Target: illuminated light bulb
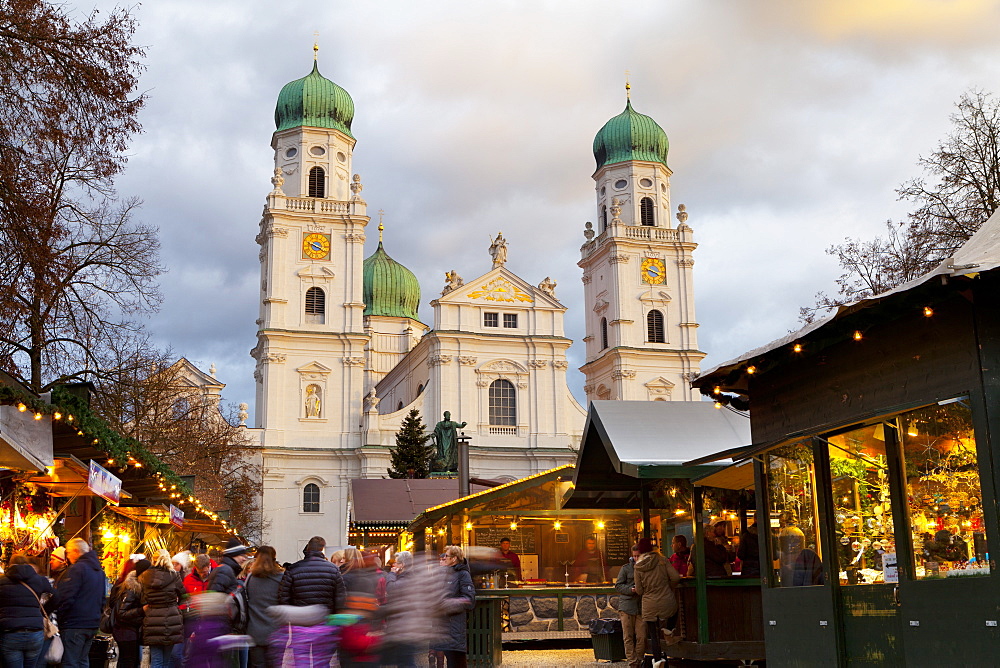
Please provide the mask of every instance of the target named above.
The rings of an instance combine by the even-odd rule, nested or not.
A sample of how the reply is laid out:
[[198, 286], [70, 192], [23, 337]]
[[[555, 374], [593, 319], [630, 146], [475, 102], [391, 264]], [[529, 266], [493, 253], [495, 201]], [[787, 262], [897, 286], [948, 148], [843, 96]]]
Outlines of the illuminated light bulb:
[[793, 347], [793, 351], [796, 353], [801, 353], [803, 348], [802, 344], [798, 343], [795, 343]]
[[437, 531], [438, 535], [443, 536], [445, 535], [445, 530], [442, 528]]
[[59, 420], [62, 418], [62, 414], [58, 411], [53, 414], [53, 419], [58, 420]]
[[103, 537], [106, 539], [113, 539], [116, 535], [109, 530], [107, 530], [103, 533]]
[[510, 530], [515, 531], [516, 531], [518, 526], [516, 521], [512, 521], [509, 526]]
[[863, 336], [861, 331], [860, 330], [856, 330], [853, 335], [853, 340], [858, 341], [862, 340]]
[[119, 539], [124, 542], [129, 542], [131, 541], [131, 537], [127, 534], [121, 534], [120, 536], [119, 534]]
[[719, 386], [715, 386], [713, 389], [712, 393], [716, 395], [720, 394], [721, 392], [721, 387]]
[[77, 434], [77, 435], [81, 437], [85, 435], [84, 434], [82, 431], [78, 431]]
[[685, 511], [683, 509], [679, 508], [675, 510], [675, 515], [683, 515]]
[[933, 316], [934, 312], [932, 308], [926, 305], [923, 309], [923, 314], [925, 317], [929, 317]]
[[430, 527], [426, 527], [425, 530], [425, 534], [430, 534], [432, 533], [432, 529]]
[[67, 420], [68, 422], [72, 422], [74, 420], [74, 416], [71, 414], [67, 416]]
[[109, 459], [105, 462], [109, 465], [113, 465], [115, 464], [115, 460], [112, 458], [107, 458]]
[[99, 439], [96, 439], [96, 438], [92, 440], [92, 444], [95, 445], [99, 444]]
[[602, 521], [598, 521], [596, 525], [597, 527], [597, 529], [602, 530], [605, 528], [605, 523]]
[[17, 408], [19, 412], [24, 412], [27, 410], [27, 406], [23, 403], [17, 403]]
[[719, 409], [723, 408], [723, 404], [722, 403], [717, 401], [717, 402], [714, 403], [714, 407], [715, 409]]
[[141, 462], [136, 461], [134, 464], [135, 468], [142, 468], [142, 466]]
[[746, 372], [751, 375], [755, 373], [756, 373], [757, 370], [755, 366], [752, 365], [747, 367]]
[[470, 531], [473, 529], [473, 524], [470, 522], [466, 522], [464, 526], [465, 528], [465, 530]]
[[556, 521], [553, 526], [556, 531], [560, 530], [562, 526], [560, 521]]
[[42, 417], [42, 413], [38, 412], [37, 411], [34, 415], [34, 419], [37, 420], [41, 420], [43, 416]]

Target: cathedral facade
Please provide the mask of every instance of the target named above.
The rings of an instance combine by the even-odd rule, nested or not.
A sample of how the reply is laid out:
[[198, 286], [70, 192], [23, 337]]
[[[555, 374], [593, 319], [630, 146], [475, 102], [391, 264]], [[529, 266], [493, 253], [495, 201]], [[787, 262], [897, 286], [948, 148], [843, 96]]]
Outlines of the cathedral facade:
[[[360, 177], [352, 172], [354, 103], [345, 90], [321, 75], [315, 62], [311, 73], [281, 89], [275, 111], [274, 174], [259, 228], [261, 280], [257, 343], [251, 352], [256, 362], [256, 433], [264, 470], [262, 509], [270, 527], [263, 539], [290, 560], [313, 534], [324, 535], [330, 545], [345, 545], [349, 518], [348, 491], [350, 479], [385, 477], [396, 432], [411, 409], [417, 409], [430, 429], [448, 410], [469, 438], [472, 476], [511, 480], [574, 461], [587, 414], [566, 385], [568, 339], [563, 324], [565, 311], [549, 278], [526, 280], [507, 269], [507, 242], [498, 232], [484, 258], [483, 275], [466, 280], [444, 265], [445, 284], [430, 302], [434, 320], [429, 326], [419, 319], [421, 288], [414, 274], [388, 254], [380, 225], [373, 231]], [[686, 382], [703, 355], [697, 350], [691, 280], [692, 231], [684, 224], [671, 228], [666, 135], [653, 120], [633, 111], [631, 105], [607, 123], [595, 141], [599, 229], [588, 223], [581, 261], [587, 308], [586, 391], [588, 398], [695, 400]], [[378, 243], [366, 259], [365, 241]]]

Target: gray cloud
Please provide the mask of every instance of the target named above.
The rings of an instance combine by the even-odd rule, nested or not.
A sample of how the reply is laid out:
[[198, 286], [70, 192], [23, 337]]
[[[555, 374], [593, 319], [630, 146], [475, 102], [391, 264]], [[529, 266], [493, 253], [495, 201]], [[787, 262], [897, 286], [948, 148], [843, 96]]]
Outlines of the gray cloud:
[[[821, 3], [783, 2], [491, 3], [284, 3], [160, 0], [139, 7], [139, 41], [150, 46], [144, 83], [151, 97], [120, 190], [145, 200], [141, 216], [162, 231], [165, 305], [149, 324], [159, 340], [206, 368], [214, 361], [230, 401], [253, 401], [252, 361], [247, 354], [255, 342], [259, 272], [254, 237], [269, 184], [274, 101], [282, 85], [309, 72], [314, 29], [320, 31], [320, 70], [348, 90], [355, 100], [355, 169], [362, 175], [370, 211], [386, 210], [386, 250], [416, 273], [424, 289], [422, 316], [430, 323], [429, 301], [440, 291], [444, 271], [454, 268], [468, 279], [488, 271], [487, 235], [502, 229], [511, 246], [509, 267], [533, 283], [552, 275], [567, 307], [567, 335], [582, 339], [582, 290], [577, 263], [584, 221], [595, 219], [591, 143], [596, 130], [624, 107], [624, 70], [631, 69], [634, 106], [659, 121], [670, 137], [674, 204], [686, 203], [699, 246], [695, 271], [700, 343], [712, 365], [796, 328], [797, 309], [821, 289], [831, 290], [838, 269], [823, 250], [846, 237], [877, 234], [885, 219], [906, 214], [893, 189], [916, 173], [915, 160], [947, 132], [952, 103], [969, 87], [991, 88], [1000, 77], [994, 2], [925, 0]], [[582, 343], [571, 348], [571, 363], [582, 364]], [[578, 395], [583, 381], [575, 372], [569, 377]]]

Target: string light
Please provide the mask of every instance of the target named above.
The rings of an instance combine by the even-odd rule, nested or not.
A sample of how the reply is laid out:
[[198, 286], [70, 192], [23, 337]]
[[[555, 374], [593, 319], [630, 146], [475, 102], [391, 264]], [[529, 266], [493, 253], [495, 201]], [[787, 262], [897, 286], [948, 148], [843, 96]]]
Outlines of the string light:
[[27, 410], [27, 406], [23, 403], [17, 403], [17, 408], [19, 412], [24, 412]]
[[714, 403], [714, 407], [715, 409], [719, 409], [723, 408], [723, 404], [721, 402], [717, 401]]
[[37, 420], [41, 420], [42, 418], [42, 413], [38, 412], [37, 411], [34, 415], [34, 419]]
[[518, 525], [516, 521], [516, 520], [511, 522], [509, 526], [510, 530], [515, 531], [517, 530]]
[[747, 374], [751, 375], [755, 373], [756, 373], [757, 369], [755, 366], [751, 365], [752, 366], [748, 366], [746, 370]]
[[59, 420], [62, 418], [62, 414], [58, 411], [53, 414], [53, 419], [58, 420]]
[[557, 520], [557, 521], [554, 522], [553, 526], [556, 531], [557, 531], [561, 530], [562, 526], [561, 522]]
[[473, 529], [473, 525], [471, 521], [470, 522], [466, 522], [464, 526], [466, 531], [470, 531]]
[[793, 347], [793, 352], [797, 353], [801, 353], [803, 348], [802, 344], [800, 343], [795, 343]]
[[926, 305], [923, 309], [923, 314], [925, 317], [929, 317], [933, 316], [934, 312], [932, 308]]
[[862, 340], [863, 336], [861, 331], [860, 330], [856, 330], [853, 335], [853, 340], [858, 341]]
[[712, 393], [716, 395], [720, 394], [721, 392], [721, 387], [717, 385], [717, 386], [714, 387]]

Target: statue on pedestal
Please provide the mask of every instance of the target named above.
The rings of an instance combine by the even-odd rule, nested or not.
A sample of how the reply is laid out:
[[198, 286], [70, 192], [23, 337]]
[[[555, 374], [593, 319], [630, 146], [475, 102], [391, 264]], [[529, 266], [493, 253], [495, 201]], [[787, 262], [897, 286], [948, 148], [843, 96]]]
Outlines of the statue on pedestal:
[[458, 429], [464, 428], [467, 424], [466, 422], [458, 422], [452, 421], [450, 411], [445, 411], [443, 415], [444, 419], [436, 424], [434, 431], [435, 442], [437, 447], [437, 459], [442, 471], [454, 472], [458, 470]]

